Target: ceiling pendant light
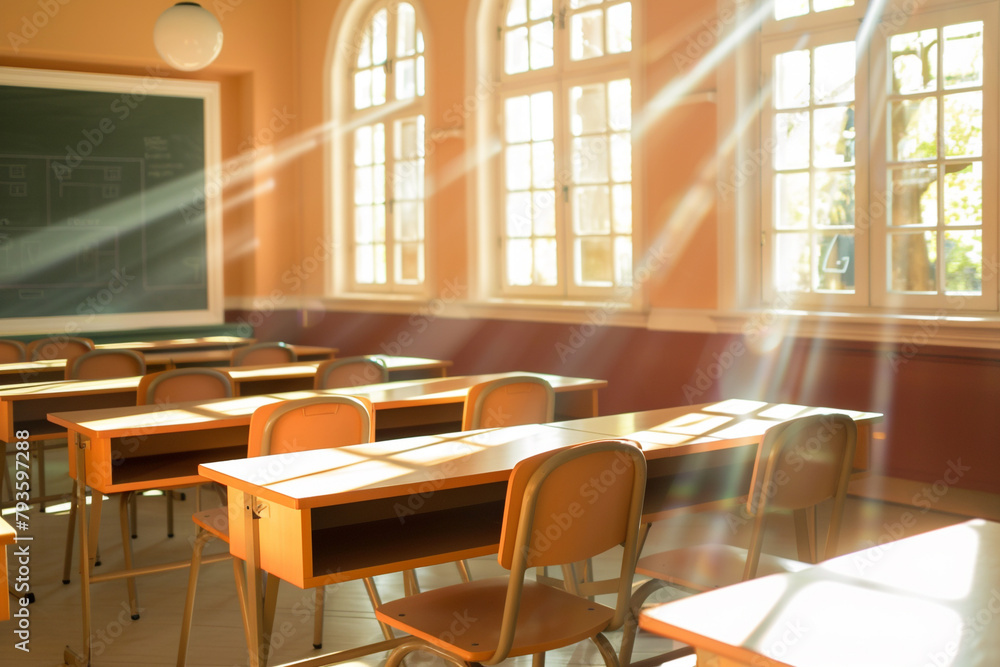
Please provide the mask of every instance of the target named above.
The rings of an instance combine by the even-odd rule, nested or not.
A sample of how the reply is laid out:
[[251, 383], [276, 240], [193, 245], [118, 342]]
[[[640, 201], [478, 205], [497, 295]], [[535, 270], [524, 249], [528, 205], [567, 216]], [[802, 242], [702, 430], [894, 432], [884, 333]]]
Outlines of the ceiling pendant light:
[[157, 19], [153, 33], [154, 44], [159, 55], [173, 68], [184, 71], [192, 71], [202, 69], [212, 62], [221, 52], [223, 41], [223, 32], [220, 24], [214, 15], [195, 2], [181, 2], [168, 9]]

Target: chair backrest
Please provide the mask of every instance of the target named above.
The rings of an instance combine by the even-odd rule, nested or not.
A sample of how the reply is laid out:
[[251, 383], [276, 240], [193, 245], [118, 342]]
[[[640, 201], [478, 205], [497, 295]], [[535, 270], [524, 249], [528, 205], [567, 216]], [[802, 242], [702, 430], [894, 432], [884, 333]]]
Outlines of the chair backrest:
[[553, 387], [544, 379], [528, 375], [503, 378], [474, 385], [468, 391], [463, 411], [462, 430], [505, 427], [526, 424], [551, 422], [554, 417], [555, 397]]
[[237, 348], [232, 351], [231, 366], [245, 366], [289, 363], [297, 360], [297, 356], [294, 350], [283, 342], [263, 342]]
[[231, 377], [216, 368], [192, 367], [189, 368], [180, 368], [144, 375], [139, 384], [137, 394], [137, 405], [172, 403], [233, 397], [234, 387]]
[[329, 389], [381, 383], [388, 381], [388, 370], [384, 362], [380, 358], [371, 356], [354, 356], [322, 362], [317, 368], [314, 385], [314, 389]]
[[248, 452], [248, 457], [350, 445], [374, 441], [374, 410], [371, 402], [364, 398], [351, 396], [322, 396], [303, 399], [276, 402], [256, 409], [251, 418]]
[[0, 363], [13, 363], [22, 362], [27, 360], [27, 348], [25, 344], [18, 340], [4, 339], [0, 339]]
[[817, 414], [786, 421], [768, 429], [759, 447], [748, 500], [748, 509], [754, 519], [744, 576], [746, 580], [755, 576], [761, 550], [766, 513], [770, 509], [796, 510], [809, 508], [829, 499], [834, 499], [825, 548], [825, 559], [836, 554], [845, 499], [857, 441], [857, 426], [851, 417], [841, 414]]
[[93, 341], [88, 338], [60, 336], [52, 336], [34, 340], [28, 343], [26, 352], [29, 360], [68, 359], [78, 356], [94, 349]]
[[[622, 545], [615, 613], [608, 629], [614, 630], [621, 625], [628, 610], [635, 564], [638, 554], [638, 538], [646, 481], [646, 461], [637, 443], [626, 440], [599, 440], [541, 453], [521, 461], [514, 467], [508, 485], [498, 558], [499, 563], [511, 571], [498, 652], [486, 663], [492, 664], [509, 650], [516, 625], [521, 588], [526, 570], [534, 566], [565, 565], [589, 559], [618, 545]], [[576, 594], [589, 595], [581, 586], [577, 586]]]
[[101, 379], [136, 376], [145, 374], [145, 361], [141, 354], [132, 350], [103, 349], [93, 350], [68, 359], [65, 370], [65, 379]]

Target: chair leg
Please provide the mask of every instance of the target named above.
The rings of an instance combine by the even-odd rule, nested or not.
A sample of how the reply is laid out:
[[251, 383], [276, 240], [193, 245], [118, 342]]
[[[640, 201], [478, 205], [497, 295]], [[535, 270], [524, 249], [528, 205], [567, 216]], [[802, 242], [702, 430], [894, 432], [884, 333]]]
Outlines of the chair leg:
[[[377, 609], [382, 603], [373, 578], [365, 577], [363, 582], [373, 609]], [[390, 640], [394, 638], [393, 629], [379, 620], [380, 628], [385, 639]]]
[[628, 667], [631, 663], [631, 658], [638, 629], [638, 622], [639, 614], [644, 603], [652, 593], [667, 586], [667, 582], [657, 579], [650, 579], [637, 587], [633, 592], [623, 626], [623, 636], [618, 658], [618, 663], [623, 667]]
[[[133, 566], [131, 541], [129, 538], [129, 519], [130, 515], [129, 510], [130, 498], [135, 494], [128, 492], [121, 495], [119, 501], [119, 513], [121, 533], [123, 546], [125, 567], [130, 570]], [[136, 589], [135, 577], [129, 577], [126, 579], [132, 620], [138, 620], [139, 618]]]
[[137, 494], [130, 494], [130, 501], [131, 529], [130, 533], [132, 539], [137, 539]]
[[469, 583], [471, 580], [471, 573], [468, 562], [464, 559], [455, 562], [458, 569], [462, 583]]
[[411, 569], [403, 571], [404, 585], [404, 596], [410, 596], [415, 595], [420, 593], [420, 589], [415, 570]]
[[318, 586], [315, 590], [314, 623], [314, 628], [313, 645], [314, 649], [322, 649], [322, 640], [324, 620], [325, 592], [325, 586]]
[[818, 554], [816, 528], [816, 506], [793, 510], [793, 518], [797, 544], [798, 560], [809, 563], [816, 563]]
[[545, 663], [545, 652], [540, 653], [532, 654], [532, 667], [544, 667]]
[[72, 484], [72, 492], [70, 500], [70, 506], [68, 518], [68, 524], [64, 560], [62, 584], [70, 584], [70, 576], [72, 557], [78, 509], [77, 506], [77, 482], [75, 479]]
[[167, 538], [174, 538], [174, 519], [173, 496], [173, 491], [168, 490], [164, 492], [166, 500], [167, 526]]
[[618, 658], [612, 646], [603, 633], [599, 633], [591, 638], [601, 654], [604, 660], [606, 667], [619, 667]]
[[184, 610], [182, 620], [181, 633], [178, 650], [177, 667], [184, 667], [188, 645], [193, 614], [193, 608], [200, 566], [202, 558], [202, 553], [205, 545], [212, 535], [206, 531], [200, 531], [194, 543]]
[[244, 562], [234, 557], [232, 560], [239, 604], [245, 637], [248, 650], [253, 640], [250, 636], [247, 597], [247, 588], [245, 576], [245, 569]]

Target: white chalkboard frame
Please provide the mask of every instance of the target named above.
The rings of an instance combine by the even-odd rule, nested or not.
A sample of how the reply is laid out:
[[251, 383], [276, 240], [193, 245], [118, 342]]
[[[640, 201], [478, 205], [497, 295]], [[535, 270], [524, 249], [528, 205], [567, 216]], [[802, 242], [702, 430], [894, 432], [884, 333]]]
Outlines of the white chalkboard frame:
[[74, 335], [87, 332], [163, 328], [220, 324], [224, 321], [222, 216], [221, 187], [212, 186], [221, 183], [221, 108], [219, 83], [165, 78], [153, 71], [147, 76], [113, 75], [24, 68], [0, 67], [0, 85], [44, 88], [58, 90], [76, 90], [121, 93], [150, 90], [152, 78], [156, 95], [202, 99], [204, 106], [204, 170], [207, 308], [195, 310], [93, 314], [79, 317], [67, 316], [11, 318], [0, 318], [0, 338], [9, 335], [42, 334]]

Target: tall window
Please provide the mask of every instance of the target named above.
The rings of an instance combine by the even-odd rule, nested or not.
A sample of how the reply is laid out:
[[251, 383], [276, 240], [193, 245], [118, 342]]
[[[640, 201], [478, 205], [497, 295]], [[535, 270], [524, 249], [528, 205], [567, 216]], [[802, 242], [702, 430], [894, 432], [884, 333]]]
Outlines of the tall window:
[[353, 127], [349, 153], [353, 203], [350, 213], [352, 250], [352, 288], [362, 291], [408, 292], [420, 289], [424, 282], [425, 266], [424, 171], [424, 41], [414, 8], [410, 3], [389, 1], [377, 4], [366, 21], [357, 44], [353, 73], [353, 110], [348, 123]]
[[631, 140], [632, 101], [629, 61], [632, 45], [632, 7], [631, 2], [590, 0], [512, 0], [502, 4], [501, 21], [497, 29], [500, 75], [501, 158], [497, 230], [502, 257], [497, 268], [501, 295], [587, 298], [606, 296], [615, 288], [632, 284], [632, 173]]
[[[868, 17], [859, 33], [856, 17], [865, 9], [847, 0], [777, 1], [774, 20], [764, 29], [761, 54], [762, 79], [771, 86], [762, 117], [762, 137], [767, 159], [762, 180], [763, 291], [766, 300], [785, 292], [806, 305], [919, 309], [955, 308], [989, 310], [997, 309], [997, 123], [996, 94], [998, 78], [996, 2], [908, 14], [892, 6], [884, 16]], [[841, 28], [827, 17], [855, 12], [855, 19]], [[799, 21], [796, 29], [782, 29], [784, 20]]]

